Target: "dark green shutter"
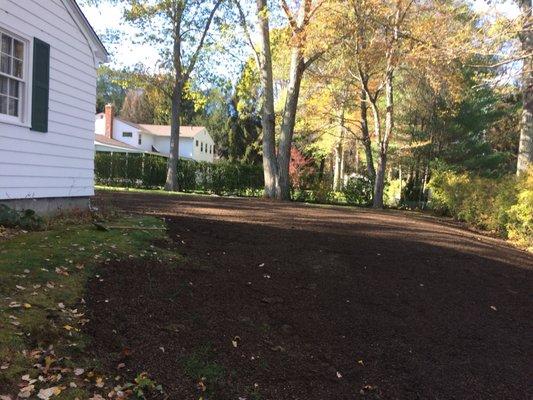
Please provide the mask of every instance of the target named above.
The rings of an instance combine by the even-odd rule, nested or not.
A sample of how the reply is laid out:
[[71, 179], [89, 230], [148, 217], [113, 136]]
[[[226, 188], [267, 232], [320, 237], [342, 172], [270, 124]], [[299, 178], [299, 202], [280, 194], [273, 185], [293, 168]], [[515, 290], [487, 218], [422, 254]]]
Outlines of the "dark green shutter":
[[48, 126], [49, 91], [50, 49], [50, 45], [34, 37], [33, 56], [33, 70], [32, 93], [32, 108], [31, 129], [40, 132], [48, 132]]

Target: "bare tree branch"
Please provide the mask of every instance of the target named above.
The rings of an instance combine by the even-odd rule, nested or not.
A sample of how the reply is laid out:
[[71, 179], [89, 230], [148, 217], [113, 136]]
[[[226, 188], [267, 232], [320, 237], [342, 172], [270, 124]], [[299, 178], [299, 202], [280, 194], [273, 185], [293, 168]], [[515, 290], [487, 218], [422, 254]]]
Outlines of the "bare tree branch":
[[259, 70], [261, 70], [261, 60], [260, 55], [253, 42], [246, 20], [246, 16], [242, 7], [240, 0], [233, 0], [236, 5], [239, 15], [240, 22], [247, 40], [252, 50], [253, 50], [255, 59]]
[[217, 0], [206, 22], [201, 38], [195, 51], [190, 61], [184, 76], [183, 82], [186, 82], [189, 78], [194, 68], [201, 50], [203, 46], [209, 30], [215, 14], [221, 4], [224, 0]]

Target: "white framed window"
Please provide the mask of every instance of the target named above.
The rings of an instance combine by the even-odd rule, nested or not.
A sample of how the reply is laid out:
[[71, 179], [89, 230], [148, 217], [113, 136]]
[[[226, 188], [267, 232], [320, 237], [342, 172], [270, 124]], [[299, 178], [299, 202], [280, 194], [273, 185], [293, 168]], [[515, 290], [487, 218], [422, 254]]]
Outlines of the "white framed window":
[[131, 138], [132, 136], [132, 132], [122, 132], [122, 137], [127, 138]]
[[29, 78], [29, 40], [5, 30], [0, 27], [0, 121], [4, 122], [21, 123], [26, 123], [29, 112], [29, 89], [30, 85]]
[[140, 132], [138, 135], [138, 145], [142, 145], [142, 135]]

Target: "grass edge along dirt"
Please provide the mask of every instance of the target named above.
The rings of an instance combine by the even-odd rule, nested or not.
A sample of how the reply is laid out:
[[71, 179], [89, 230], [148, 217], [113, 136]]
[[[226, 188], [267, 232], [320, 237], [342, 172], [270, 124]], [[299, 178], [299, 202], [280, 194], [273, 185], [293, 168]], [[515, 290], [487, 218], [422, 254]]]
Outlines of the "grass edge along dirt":
[[155, 217], [135, 216], [123, 216], [113, 220], [113, 225], [138, 227], [138, 229], [99, 231], [90, 223], [53, 225], [48, 231], [21, 232], [15, 236], [0, 242], [0, 395], [15, 399], [26, 388], [27, 397], [35, 399], [42, 389], [42, 398], [52, 394], [55, 399], [87, 399], [99, 394], [108, 399], [109, 389], [117, 384], [102, 372], [97, 372], [99, 367], [85, 349], [89, 342], [81, 329], [86, 320], [84, 316], [83, 299], [86, 281], [95, 274], [95, 266], [110, 260], [126, 260], [134, 258], [147, 258], [176, 263], [181, 258], [175, 253], [153, 246], [153, 242], [167, 239], [165, 230], [143, 230], [142, 227], [165, 227], [164, 221]]

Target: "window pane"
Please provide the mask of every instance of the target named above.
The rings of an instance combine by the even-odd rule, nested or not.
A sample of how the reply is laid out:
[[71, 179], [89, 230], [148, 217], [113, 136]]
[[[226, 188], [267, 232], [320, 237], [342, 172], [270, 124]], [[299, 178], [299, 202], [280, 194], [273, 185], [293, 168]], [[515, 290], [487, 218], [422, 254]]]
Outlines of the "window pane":
[[9, 94], [12, 98], [13, 97], [19, 98], [19, 82], [12, 79], [9, 79]]
[[18, 116], [18, 100], [10, 98], [8, 100], [8, 114], [14, 116]]
[[0, 114], [7, 114], [7, 99], [9, 99], [5, 96], [0, 96]]
[[13, 76], [15, 76], [19, 78], [22, 78], [22, 61], [21, 61], [14, 59], [13, 60]]
[[14, 51], [13, 53], [14, 57], [15, 57], [21, 60], [23, 59], [23, 55], [24, 51], [23, 52], [24, 46], [23, 48], [23, 43], [15, 39], [14, 40]]
[[4, 53], [12, 55], [11, 54], [11, 50], [12, 38], [4, 34], [2, 34], [2, 44], [1, 48]]
[[0, 77], [0, 94], [7, 94], [8, 92], [8, 78], [1, 76]]
[[5, 55], [2, 54], [0, 57], [0, 71], [7, 74], [11, 74], [11, 57], [9, 57]]

